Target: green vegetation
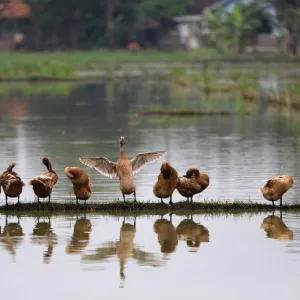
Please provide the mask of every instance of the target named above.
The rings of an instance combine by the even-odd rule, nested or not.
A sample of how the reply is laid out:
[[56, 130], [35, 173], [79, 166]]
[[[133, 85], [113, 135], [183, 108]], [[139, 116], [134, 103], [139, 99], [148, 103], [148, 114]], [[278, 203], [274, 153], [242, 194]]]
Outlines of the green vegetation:
[[266, 3], [254, 1], [255, 2], [243, 3], [237, 2], [231, 11], [226, 12], [221, 5], [215, 12], [211, 12], [209, 8], [205, 10], [205, 20], [210, 30], [209, 35], [210, 41], [217, 47], [222, 50], [234, 49], [239, 53], [244, 53], [244, 48], [247, 42], [252, 39], [263, 33], [271, 33], [276, 24], [275, 17], [270, 12], [265, 4]]
[[57, 80], [66, 80], [82, 78], [76, 71], [100, 71], [109, 72], [122, 70], [129, 74], [134, 71], [150, 72], [172, 70], [177, 64], [192, 64], [196, 62], [202, 63], [207, 62], [207, 68], [210, 69], [210, 62], [212, 65], [224, 62], [231, 62], [235, 64], [241, 64], [254, 61], [260, 61], [265, 63], [272, 62], [290, 62], [299, 61], [299, 59], [291, 56], [283, 56], [278, 53], [261, 53], [245, 54], [241, 56], [237, 56], [231, 51], [221, 53], [216, 49], [207, 48], [190, 51], [176, 51], [172, 52], [150, 51], [101, 51], [79, 52], [54, 52], [32, 53], [0, 53], [0, 80], [17, 80], [21, 79], [30, 80], [40, 79]]
[[22, 94], [23, 96], [46, 95], [68, 96], [71, 92], [71, 91], [75, 83], [63, 82], [49, 82], [45, 83], [41, 82], [39, 84], [29, 83], [12, 82], [10, 83], [0, 83], [0, 96], [12, 96], [17, 93]]
[[[73, 202], [67, 202], [63, 203], [53, 202], [49, 205], [47, 202], [38, 204], [37, 202], [14, 204], [10, 204], [7, 206], [0, 206], [0, 211], [38, 211], [36, 210], [57, 212], [62, 211], [91, 211], [89, 212], [104, 211], [110, 212], [117, 211], [148, 211], [146, 210], [155, 211], [176, 212], [192, 211], [223, 212], [243, 211], [248, 212], [270, 212], [274, 210], [271, 204], [246, 201], [215, 201], [211, 200], [209, 201], [189, 203], [185, 202], [178, 202], [171, 206], [167, 204], [162, 204], [159, 202], [115, 202], [88, 202], [86, 206], [82, 204], [77, 205]], [[300, 211], [300, 203], [294, 203], [296, 204], [283, 205], [281, 209], [283, 211]]]

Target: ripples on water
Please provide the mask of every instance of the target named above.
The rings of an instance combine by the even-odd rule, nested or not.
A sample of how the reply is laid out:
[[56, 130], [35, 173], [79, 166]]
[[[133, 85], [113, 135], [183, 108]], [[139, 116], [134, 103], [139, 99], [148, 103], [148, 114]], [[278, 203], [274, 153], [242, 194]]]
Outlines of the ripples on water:
[[[1, 235], [0, 240], [1, 282], [11, 282], [2, 286], [2, 295], [10, 299], [24, 298], [24, 289], [30, 288], [30, 299], [40, 299], [41, 295], [46, 299], [60, 298], [81, 299], [85, 297], [91, 299], [123, 297], [149, 299], [165, 297], [180, 299], [187, 297], [197, 298], [200, 294], [205, 299], [240, 299], [241, 295], [243, 299], [298, 299], [300, 269], [298, 215], [286, 214], [228, 215], [198, 215], [180, 216], [176, 215], [124, 217], [117, 217], [93, 214], [75, 216], [71, 215], [55, 216], [10, 216], [0, 215]], [[12, 290], [12, 286], [19, 287]]]
[[[129, 113], [150, 107], [154, 104], [173, 108], [177, 105], [190, 105], [187, 100], [179, 100], [175, 104], [168, 86], [159, 87], [152, 85], [144, 90], [137, 84], [129, 84], [121, 90], [119, 85], [114, 86], [115, 97], [108, 95], [108, 88], [103, 84], [91, 84], [84, 86], [75, 87], [69, 96], [56, 96], [8, 97], [1, 99], [0, 124], [0, 170], [6, 169], [9, 162], [13, 160], [17, 162], [16, 170], [25, 182], [45, 171], [45, 167], [41, 162], [42, 157], [49, 156], [59, 176], [59, 180], [52, 195], [54, 201], [69, 200], [72, 194], [71, 182], [65, 177], [64, 170], [65, 166], [81, 166], [90, 174], [93, 185], [92, 201], [121, 199], [118, 180], [106, 178], [97, 172], [82, 165], [77, 158], [81, 156], [105, 156], [114, 161], [118, 155], [118, 141], [120, 134], [127, 138], [126, 152], [130, 158], [139, 152], [146, 151], [167, 150], [166, 159], [182, 174], [190, 167], [197, 167], [210, 175], [210, 185], [197, 200], [216, 199], [263, 200], [257, 189], [269, 178], [279, 174], [291, 174], [295, 180], [294, 187], [284, 197], [284, 201], [289, 202], [298, 200], [300, 192], [300, 185], [298, 185], [299, 163], [298, 139], [293, 129], [291, 121], [278, 115], [269, 115], [253, 114], [249, 116], [162, 118], [137, 117]], [[141, 171], [135, 178], [137, 185], [137, 196], [139, 201], [155, 200], [151, 189], [158, 176], [161, 160], [158, 160]], [[31, 201], [34, 196], [31, 186], [26, 186], [20, 201]], [[226, 98], [227, 109], [232, 109], [232, 105], [236, 100]], [[205, 101], [200, 97], [199, 102], [205, 109], [212, 100]], [[174, 200], [180, 200], [181, 196], [175, 191]], [[223, 102], [219, 99], [215, 108], [222, 104], [226, 108]], [[3, 193], [0, 199], [4, 202]]]

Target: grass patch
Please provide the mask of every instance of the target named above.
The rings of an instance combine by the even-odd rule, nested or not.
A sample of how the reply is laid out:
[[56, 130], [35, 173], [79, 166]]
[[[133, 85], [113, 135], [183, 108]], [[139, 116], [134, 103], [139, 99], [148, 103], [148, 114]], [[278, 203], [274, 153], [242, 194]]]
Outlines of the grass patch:
[[[217, 64], [220, 62], [238, 63], [259, 61], [267, 63], [272, 62], [276, 63], [281, 62], [291, 63], [300, 61], [299, 57], [287, 56], [277, 53], [254, 53], [241, 55], [237, 55], [232, 52], [221, 52], [213, 48], [203, 48], [199, 49], [186, 51], [139, 51], [135, 52], [124, 50], [113, 51], [101, 50], [96, 51], [50, 52], [26, 53], [18, 52], [0, 53], [0, 79], [26, 79], [30, 80], [43, 79], [51, 80], [56, 79], [62, 80], [75, 78], [74, 71], [85, 70], [103, 70], [110, 74], [115, 70], [119, 70], [126, 66], [126, 71], [147, 70], [165, 70], [166, 66], [162, 64], [177, 65], [181, 63], [210, 63]], [[205, 81], [209, 78], [209, 74], [201, 74]], [[233, 74], [233, 78], [238, 78], [240, 74]]]
[[16, 94], [20, 94], [24, 96], [47, 95], [67, 96], [71, 93], [74, 83], [61, 82], [57, 83], [51, 83], [41, 83], [37, 84], [29, 83], [0, 83], [0, 96], [12, 96]]
[[143, 116], [219, 116], [240, 115], [248, 115], [251, 113], [245, 112], [229, 112], [223, 111], [225, 112], [220, 111], [220, 112], [215, 111], [207, 112], [195, 110], [184, 110], [186, 109], [178, 110], [180, 109], [173, 110], [164, 109], [160, 110], [156, 110], [146, 111], [138, 113], [138, 115]]
[[[142, 211], [163, 211], [164, 213], [171, 212], [197, 211], [216, 212], [270, 212], [274, 210], [271, 204], [265, 203], [260, 203], [248, 201], [215, 201], [211, 200], [209, 201], [189, 203], [185, 201], [177, 202], [173, 205], [163, 204], [159, 202], [125, 202], [121, 201], [115, 202], [87, 203], [87, 205], [81, 204], [77, 205], [73, 202], [67, 202], [61, 203], [57, 202], [47, 203], [39, 203], [35, 202], [15, 204], [8, 204], [8, 206], [0, 206], [0, 212], [5, 212], [16, 211], [23, 212], [36, 211], [67, 212], [77, 211], [88, 212], [86, 211], [92, 212], [103, 211], [110, 212], [123, 211], [127, 212]], [[300, 203], [295, 203], [293, 204], [283, 205], [280, 210], [285, 211], [295, 211], [300, 212]], [[277, 206], [276, 209], [280, 209]]]

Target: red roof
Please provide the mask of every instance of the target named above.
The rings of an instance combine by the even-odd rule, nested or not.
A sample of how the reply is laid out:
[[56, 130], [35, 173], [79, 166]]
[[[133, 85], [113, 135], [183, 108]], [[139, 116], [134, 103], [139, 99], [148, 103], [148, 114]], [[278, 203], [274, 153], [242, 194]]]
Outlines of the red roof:
[[27, 4], [23, 3], [23, 1], [21, 0], [9, 0], [8, 3], [1, 3], [0, 6], [0, 18], [29, 18], [31, 17], [31, 13], [30, 6]]

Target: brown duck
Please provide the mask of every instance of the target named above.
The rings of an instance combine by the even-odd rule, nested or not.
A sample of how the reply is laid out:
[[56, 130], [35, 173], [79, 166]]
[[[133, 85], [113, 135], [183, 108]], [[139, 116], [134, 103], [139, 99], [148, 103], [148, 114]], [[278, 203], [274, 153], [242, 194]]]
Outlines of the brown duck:
[[38, 215], [37, 223], [34, 228], [33, 231], [32, 238], [32, 242], [38, 244], [42, 245], [46, 245], [47, 249], [44, 253], [43, 255], [44, 261], [44, 263], [50, 263], [53, 252], [55, 245], [57, 245], [57, 236], [53, 231], [51, 226], [50, 217], [48, 217], [48, 222], [40, 222], [39, 217]]
[[177, 187], [176, 187], [178, 191], [182, 196], [187, 197], [187, 202], [191, 197], [191, 202], [193, 202], [193, 196], [196, 194], [200, 193], [206, 189], [208, 187], [209, 183], [209, 177], [207, 174], [201, 173], [200, 172], [197, 168], [190, 168], [186, 173], [186, 175], [179, 177], [177, 183]]
[[293, 185], [293, 179], [291, 176], [287, 175], [281, 175], [273, 178], [269, 180], [268, 181], [263, 187], [259, 187], [259, 190], [263, 196], [266, 200], [272, 201], [273, 205], [274, 206], [275, 206], [274, 201], [276, 201], [280, 199], [280, 208], [282, 205], [282, 197]]
[[112, 178], [115, 177], [119, 177], [120, 187], [123, 197], [125, 202], [125, 195], [134, 194], [134, 201], [136, 201], [136, 185], [134, 181], [133, 175], [138, 173], [145, 165], [152, 162], [156, 160], [166, 153], [164, 151], [152, 152], [140, 153], [136, 155], [133, 159], [129, 160], [126, 155], [124, 149], [125, 142], [125, 138], [121, 136], [119, 141], [120, 145], [120, 150], [118, 159], [116, 163], [111, 161], [104, 157], [96, 157], [78, 158], [81, 162], [91, 168], [93, 168], [105, 176]]
[[186, 219], [184, 220], [178, 225], [176, 230], [179, 241], [180, 240], [186, 241], [187, 246], [191, 248], [192, 251], [197, 251], [197, 250], [200, 246], [201, 243], [205, 242], [209, 242], [209, 233], [208, 229], [204, 226], [196, 223], [197, 222], [194, 222], [192, 216], [191, 219]]
[[33, 186], [33, 190], [35, 194], [38, 198], [38, 202], [39, 202], [39, 198], [44, 198], [48, 197], [49, 199], [49, 204], [53, 187], [56, 183], [58, 179], [58, 177], [55, 171], [53, 170], [51, 162], [49, 158], [43, 158], [42, 163], [47, 167], [48, 171], [48, 172], [42, 174], [36, 177], [29, 182], [29, 184]]
[[174, 191], [176, 188], [178, 178], [178, 174], [176, 170], [165, 160], [163, 160], [157, 182], [155, 183], [153, 188], [153, 192], [155, 196], [161, 199], [161, 203], [163, 203], [163, 198], [167, 198], [170, 197], [170, 201], [168, 202], [172, 205], [173, 204], [172, 199], [172, 195]]
[[276, 216], [272, 215], [270, 215], [264, 219], [262, 225], [261, 223], [261, 228], [263, 228], [264, 229], [266, 233], [268, 238], [269, 238], [286, 241], [289, 240], [293, 240], [293, 231], [289, 229], [286, 225], [282, 220], [280, 216], [280, 218]]
[[92, 184], [91, 186], [89, 177], [86, 172], [82, 169], [78, 167], [66, 167], [65, 169], [65, 173], [68, 178], [72, 181], [74, 193], [76, 197], [76, 202], [78, 205], [78, 199], [80, 200], [84, 200], [86, 205], [86, 199], [87, 201], [90, 197], [92, 192]]
[[172, 223], [172, 214], [169, 215], [170, 219], [171, 220], [163, 219], [158, 219], [154, 224], [154, 232], [156, 233], [158, 237], [158, 241], [161, 247], [161, 252], [165, 254], [168, 254], [174, 252], [178, 244], [178, 241], [176, 231]]
[[18, 199], [18, 205], [19, 203], [19, 197], [22, 192], [23, 186], [25, 186], [24, 182], [21, 179], [17, 173], [13, 171], [13, 168], [17, 165], [15, 164], [17, 163], [13, 162], [8, 166], [7, 170], [0, 175], [0, 194], [1, 192], [1, 185], [5, 194], [6, 202], [6, 206], [7, 204], [8, 197], [14, 198], [17, 197]]
[[92, 225], [90, 220], [84, 218], [82, 219], [77, 220], [74, 226], [73, 236], [72, 239], [67, 247], [66, 246], [65, 252], [68, 254], [78, 254], [83, 251], [86, 246], [88, 245], [92, 228]]

